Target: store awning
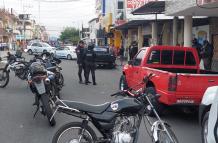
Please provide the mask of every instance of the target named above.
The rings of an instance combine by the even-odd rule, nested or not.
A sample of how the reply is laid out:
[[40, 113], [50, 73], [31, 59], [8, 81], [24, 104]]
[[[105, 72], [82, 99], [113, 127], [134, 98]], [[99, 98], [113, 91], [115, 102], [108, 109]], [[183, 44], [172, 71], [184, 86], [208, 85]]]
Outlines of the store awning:
[[154, 14], [163, 14], [165, 10], [165, 1], [152, 1], [154, 2], [149, 2], [144, 5], [143, 6], [138, 8], [131, 12], [133, 15], [139, 15]]
[[148, 20], [134, 20], [130, 21], [121, 25], [114, 27], [117, 29], [131, 29], [136, 28], [140, 25], [144, 25], [144, 24], [148, 23]]

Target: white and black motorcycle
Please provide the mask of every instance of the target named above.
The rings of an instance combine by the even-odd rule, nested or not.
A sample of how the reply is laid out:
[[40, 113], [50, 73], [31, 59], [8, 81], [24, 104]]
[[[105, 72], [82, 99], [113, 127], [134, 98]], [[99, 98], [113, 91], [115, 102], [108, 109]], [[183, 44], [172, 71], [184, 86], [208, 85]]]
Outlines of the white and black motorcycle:
[[8, 52], [8, 57], [7, 55], [6, 60], [1, 59], [1, 63], [3, 63], [6, 65], [2, 68], [0, 68], [0, 88], [3, 88], [7, 86], [9, 82], [10, 76], [10, 71], [13, 71], [15, 74], [15, 76], [22, 80], [27, 80], [28, 72], [30, 71], [28, 71], [30, 63], [25, 61], [25, 59], [23, 58], [19, 58], [14, 55], [13, 55], [9, 53]]

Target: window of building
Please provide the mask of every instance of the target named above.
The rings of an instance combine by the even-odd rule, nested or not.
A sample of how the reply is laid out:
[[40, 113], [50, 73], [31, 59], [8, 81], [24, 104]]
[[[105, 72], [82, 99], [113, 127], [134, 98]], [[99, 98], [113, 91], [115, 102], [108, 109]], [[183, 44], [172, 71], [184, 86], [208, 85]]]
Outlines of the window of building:
[[184, 61], [185, 53], [184, 51], [174, 51], [174, 57], [173, 64], [178, 65], [184, 65]]
[[196, 63], [193, 53], [189, 51], [187, 51], [186, 54], [186, 65], [192, 66], [196, 65]]
[[150, 54], [150, 55], [147, 62], [149, 64], [159, 64], [160, 62], [160, 50], [153, 50]]
[[123, 4], [124, 6], [123, 2], [124, 1], [118, 1], [118, 9], [123, 9]]
[[163, 50], [161, 56], [161, 64], [166, 64], [164, 65], [172, 64], [172, 57], [173, 51], [171, 50]]
[[139, 66], [140, 65], [143, 58], [145, 54], [146, 50], [141, 50], [136, 56], [134, 60], [134, 64], [135, 66]]

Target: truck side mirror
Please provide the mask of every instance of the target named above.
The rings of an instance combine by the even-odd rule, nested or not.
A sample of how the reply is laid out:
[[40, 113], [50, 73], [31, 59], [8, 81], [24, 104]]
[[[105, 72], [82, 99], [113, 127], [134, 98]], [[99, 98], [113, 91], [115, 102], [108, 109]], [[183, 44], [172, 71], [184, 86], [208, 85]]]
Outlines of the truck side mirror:
[[133, 60], [131, 60], [129, 61], [128, 62], [129, 65], [133, 65]]

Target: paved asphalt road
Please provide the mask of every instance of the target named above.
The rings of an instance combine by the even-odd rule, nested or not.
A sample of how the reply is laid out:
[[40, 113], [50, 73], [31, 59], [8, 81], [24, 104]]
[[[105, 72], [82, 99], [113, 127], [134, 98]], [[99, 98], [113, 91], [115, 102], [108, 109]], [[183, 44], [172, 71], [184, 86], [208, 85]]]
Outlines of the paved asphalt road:
[[[33, 116], [35, 109], [32, 105], [34, 101], [34, 96], [30, 91], [25, 81], [22, 81], [15, 77], [11, 71], [11, 76], [9, 84], [5, 89], [0, 89], [0, 143], [50, 143], [54, 134], [60, 127], [66, 123], [77, 120], [76, 118], [60, 113], [55, 116], [57, 124], [55, 127], [49, 127], [48, 123], [45, 117], [40, 114], [39, 113], [35, 119]], [[62, 98], [70, 100], [76, 100], [86, 102], [92, 104], [100, 104], [109, 101], [114, 100], [109, 95], [117, 91], [119, 79], [121, 72], [120, 66], [116, 69], [98, 69], [96, 73], [98, 86], [88, 85], [88, 86], [79, 84], [77, 76], [77, 67], [75, 61], [63, 61], [62, 66], [64, 70], [65, 85], [61, 93]], [[167, 121], [172, 127], [181, 143], [201, 143], [200, 128], [198, 122], [197, 115], [184, 114], [176, 110], [173, 111], [171, 110], [163, 116], [163, 119]], [[139, 143], [152, 143], [145, 131], [144, 126], [140, 130], [140, 136]]]

